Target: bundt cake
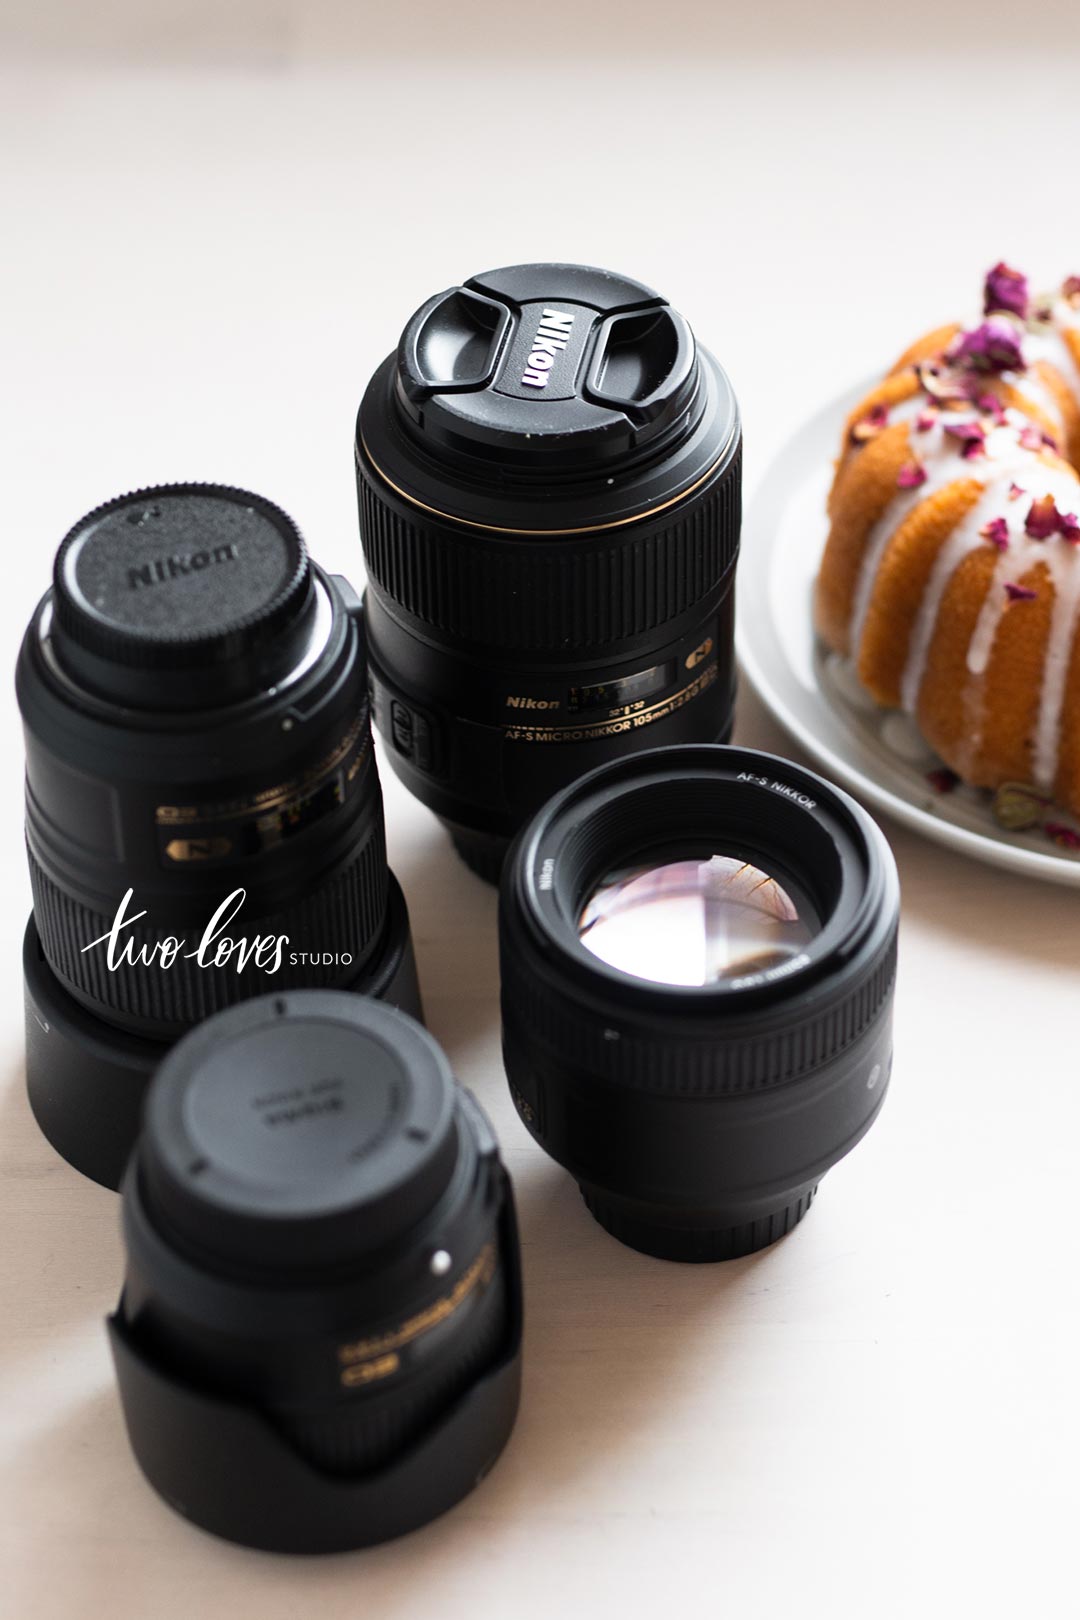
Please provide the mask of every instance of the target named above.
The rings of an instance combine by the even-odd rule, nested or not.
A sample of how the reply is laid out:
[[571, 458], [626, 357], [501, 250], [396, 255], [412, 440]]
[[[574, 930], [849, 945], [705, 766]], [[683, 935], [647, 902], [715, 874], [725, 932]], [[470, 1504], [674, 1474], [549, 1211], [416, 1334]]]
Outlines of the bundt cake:
[[815, 590], [815, 628], [828, 647], [850, 659], [860, 683], [880, 705], [907, 710], [932, 750], [967, 784], [995, 790], [1016, 783], [1080, 816], [1080, 277], [1072, 277], [1052, 296], [1032, 296], [1025, 277], [1001, 263], [986, 278], [983, 320], [970, 328], [938, 328], [916, 343], [848, 418], [829, 501], [830, 530]]

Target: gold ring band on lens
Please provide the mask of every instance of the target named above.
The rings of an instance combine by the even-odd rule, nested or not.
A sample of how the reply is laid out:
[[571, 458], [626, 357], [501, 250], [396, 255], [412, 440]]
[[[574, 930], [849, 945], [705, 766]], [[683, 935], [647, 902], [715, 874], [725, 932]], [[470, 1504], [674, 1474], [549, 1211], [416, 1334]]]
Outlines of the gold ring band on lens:
[[418, 499], [393, 481], [385, 472], [372, 455], [366, 440], [361, 436], [364, 451], [371, 466], [385, 484], [409, 504], [442, 520], [493, 533], [539, 537], [587, 534], [609, 530], [646, 520], [682, 502], [708, 481], [725, 459], [723, 455], [719, 456], [697, 480], [675, 496], [644, 511], [604, 523], [555, 529], [539, 529], [510, 527], [468, 519], [445, 512]]

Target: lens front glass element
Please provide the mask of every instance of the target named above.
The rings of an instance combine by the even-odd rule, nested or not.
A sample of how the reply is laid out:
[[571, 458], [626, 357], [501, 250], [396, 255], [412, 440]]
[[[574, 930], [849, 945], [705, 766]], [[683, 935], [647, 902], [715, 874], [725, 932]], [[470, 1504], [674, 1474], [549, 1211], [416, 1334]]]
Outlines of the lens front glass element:
[[754, 865], [732, 856], [714, 854], [705, 858], [622, 867], [608, 874], [590, 894], [577, 922], [579, 938], [589, 951], [611, 966], [639, 978], [665, 985], [704, 986], [775, 968], [799, 955], [819, 931], [819, 921], [807, 901], [796, 902], [776, 878]]

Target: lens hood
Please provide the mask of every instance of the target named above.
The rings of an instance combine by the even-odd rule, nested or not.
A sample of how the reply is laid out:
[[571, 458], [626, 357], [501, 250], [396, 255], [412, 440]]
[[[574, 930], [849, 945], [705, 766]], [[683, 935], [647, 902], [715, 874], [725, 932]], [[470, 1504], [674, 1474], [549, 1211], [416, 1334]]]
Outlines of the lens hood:
[[138, 1465], [160, 1496], [200, 1527], [240, 1544], [282, 1552], [323, 1552], [366, 1546], [405, 1533], [448, 1509], [482, 1479], [509, 1439], [518, 1403], [522, 1320], [520, 1265], [512, 1192], [490, 1126], [473, 1097], [456, 1085], [445, 1057], [423, 1026], [384, 1005], [338, 992], [300, 991], [253, 1001], [210, 1019], [178, 1043], [157, 1073], [123, 1191], [125, 1286], [108, 1330], [128, 1433]]

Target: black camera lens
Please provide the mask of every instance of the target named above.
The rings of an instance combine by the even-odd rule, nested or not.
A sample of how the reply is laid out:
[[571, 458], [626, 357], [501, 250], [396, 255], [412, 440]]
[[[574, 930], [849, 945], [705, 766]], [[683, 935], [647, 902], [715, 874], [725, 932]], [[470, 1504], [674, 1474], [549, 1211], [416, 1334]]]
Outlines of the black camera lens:
[[879, 828], [848, 796], [811, 772], [769, 755], [717, 744], [656, 750], [600, 768], [556, 796], [521, 833], [503, 875], [499, 920], [504, 1059], [514, 1103], [531, 1134], [577, 1180], [592, 1215], [621, 1242], [661, 1258], [707, 1262], [747, 1254], [778, 1239], [806, 1213], [822, 1175], [857, 1143], [878, 1115], [890, 1077], [899, 895], [894, 859]]
[[510, 838], [550, 795], [594, 766], [656, 744], [724, 740], [730, 733], [734, 698], [733, 583], [741, 520], [741, 429], [736, 399], [723, 371], [665, 299], [636, 281], [581, 265], [535, 264], [493, 270], [432, 298], [411, 318], [393, 355], [375, 372], [360, 406], [356, 442], [360, 524], [369, 582], [366, 603], [374, 715], [394, 767], [413, 793], [443, 818], [462, 857], [483, 877], [496, 878]]
[[352, 588], [311, 564], [298, 529], [279, 508], [255, 495], [218, 486], [178, 485], [140, 491], [103, 505], [76, 525], [57, 552], [53, 586], [35, 612], [19, 653], [16, 682], [26, 739], [26, 831], [34, 911], [25, 942], [29, 1089], [36, 1116], [60, 1153], [98, 1179], [115, 1185], [134, 1138], [142, 1093], [167, 1044], [206, 1015], [271, 988], [348, 986], [380, 993], [418, 1012], [407, 917], [386, 864], [382, 802], [371, 742], [362, 615]]
[[234, 1006], [195, 1029], [171, 1050], [148, 1094], [142, 1134], [125, 1178], [122, 1215], [128, 1265], [120, 1305], [108, 1324], [127, 1427], [138, 1463], [156, 1491], [193, 1522], [233, 1541], [277, 1551], [331, 1551], [372, 1544], [416, 1527], [452, 1506], [479, 1481], [508, 1441], [518, 1407], [521, 1313], [518, 1247], [510, 1185], [488, 1122], [471, 1095], [456, 1085], [444, 1054], [422, 1027], [393, 1008], [339, 992], [299, 991]]

